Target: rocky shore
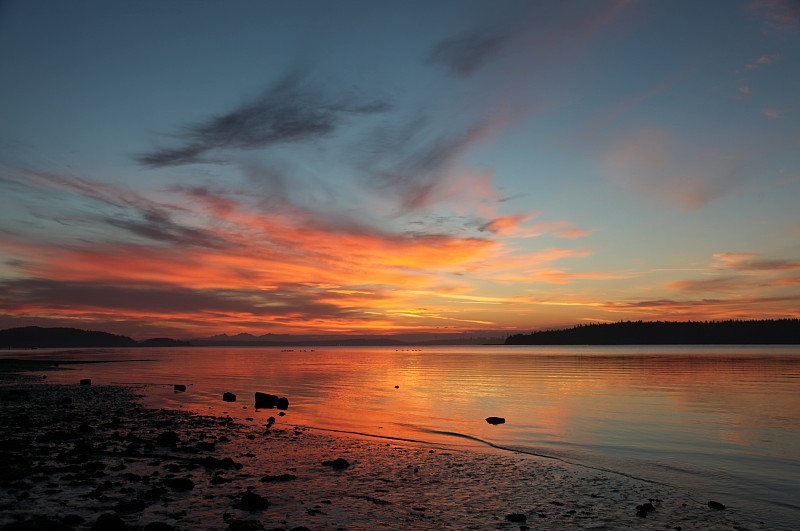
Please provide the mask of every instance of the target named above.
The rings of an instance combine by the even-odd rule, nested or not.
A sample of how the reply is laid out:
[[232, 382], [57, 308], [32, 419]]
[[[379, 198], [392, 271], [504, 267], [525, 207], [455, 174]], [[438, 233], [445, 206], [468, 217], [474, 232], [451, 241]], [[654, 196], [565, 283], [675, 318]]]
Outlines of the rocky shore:
[[694, 499], [678, 487], [662, 485], [531, 456], [495, 451], [456, 450], [441, 447], [328, 433], [285, 424], [282, 417], [271, 423], [262, 412], [244, 421], [141, 407], [133, 389], [87, 385], [54, 385], [19, 370], [55, 370], [55, 366], [0, 363], [0, 473], [0, 529], [192, 530], [197, 529], [503, 529], [767, 529], [732, 507], [712, 508], [705, 499]]

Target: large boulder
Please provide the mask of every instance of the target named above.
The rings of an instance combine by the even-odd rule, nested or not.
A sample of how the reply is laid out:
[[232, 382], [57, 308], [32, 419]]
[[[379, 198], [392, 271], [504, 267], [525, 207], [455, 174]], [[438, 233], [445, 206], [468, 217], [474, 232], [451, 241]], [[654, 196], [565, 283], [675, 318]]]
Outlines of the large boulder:
[[273, 407], [282, 410], [286, 410], [289, 406], [289, 402], [287, 398], [265, 393], [257, 392], [255, 394], [255, 407], [260, 409], [273, 408]]

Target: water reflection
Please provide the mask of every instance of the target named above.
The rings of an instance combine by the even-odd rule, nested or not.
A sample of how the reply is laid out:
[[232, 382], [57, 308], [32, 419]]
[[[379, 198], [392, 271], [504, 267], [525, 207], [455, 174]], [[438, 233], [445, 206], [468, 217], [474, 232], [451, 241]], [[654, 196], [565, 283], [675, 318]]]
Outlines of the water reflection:
[[[688, 479], [728, 495], [774, 500], [792, 507], [800, 497], [800, 389], [800, 349], [793, 347], [436, 347], [417, 352], [380, 348], [329, 348], [303, 351], [274, 349], [136, 349], [93, 351], [69, 354], [81, 359], [149, 359], [132, 363], [90, 365], [51, 375], [52, 381], [73, 381], [86, 377], [98, 383], [144, 383], [150, 404], [178, 406], [206, 413], [253, 416], [252, 397], [257, 390], [288, 397], [292, 404], [282, 422], [463, 445], [478, 444], [474, 439], [446, 435], [455, 433], [512, 447], [679, 482]], [[506, 417], [505, 425], [491, 426], [483, 420], [489, 416]], [[220, 401], [225, 391], [235, 393], [241, 401], [231, 404]], [[189, 384], [188, 393], [172, 393], [173, 383]]]

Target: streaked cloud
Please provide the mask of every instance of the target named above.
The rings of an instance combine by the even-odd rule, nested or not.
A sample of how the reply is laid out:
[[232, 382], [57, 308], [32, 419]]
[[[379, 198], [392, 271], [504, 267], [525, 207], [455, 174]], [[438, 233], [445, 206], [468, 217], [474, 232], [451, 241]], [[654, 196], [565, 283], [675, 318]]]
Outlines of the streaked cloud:
[[260, 97], [232, 111], [184, 126], [175, 136], [182, 141], [177, 147], [158, 148], [148, 153], [140, 154], [136, 158], [143, 166], [159, 167], [206, 162], [219, 162], [227, 160], [213, 155], [216, 150], [233, 149], [248, 150], [295, 142], [302, 142], [331, 134], [350, 116], [383, 112], [390, 108], [386, 101], [376, 100], [360, 102], [348, 97], [332, 97], [319, 90], [304, 87], [301, 75], [293, 73], [286, 76], [264, 92]]

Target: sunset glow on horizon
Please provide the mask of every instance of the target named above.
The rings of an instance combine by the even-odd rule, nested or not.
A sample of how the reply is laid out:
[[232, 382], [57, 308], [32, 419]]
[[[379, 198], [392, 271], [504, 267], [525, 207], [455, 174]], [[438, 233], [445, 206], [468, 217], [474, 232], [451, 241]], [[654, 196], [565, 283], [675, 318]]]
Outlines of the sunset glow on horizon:
[[691, 320], [800, 318], [800, 5], [790, 0], [640, 2], [635, 0], [526, 2], [233, 2], [7, 2], [0, 6], [0, 61], [4, 66], [0, 120], [0, 326], [73, 326], [143, 337], [191, 338], [224, 333], [358, 334], [482, 331], [497, 333], [626, 320]]

